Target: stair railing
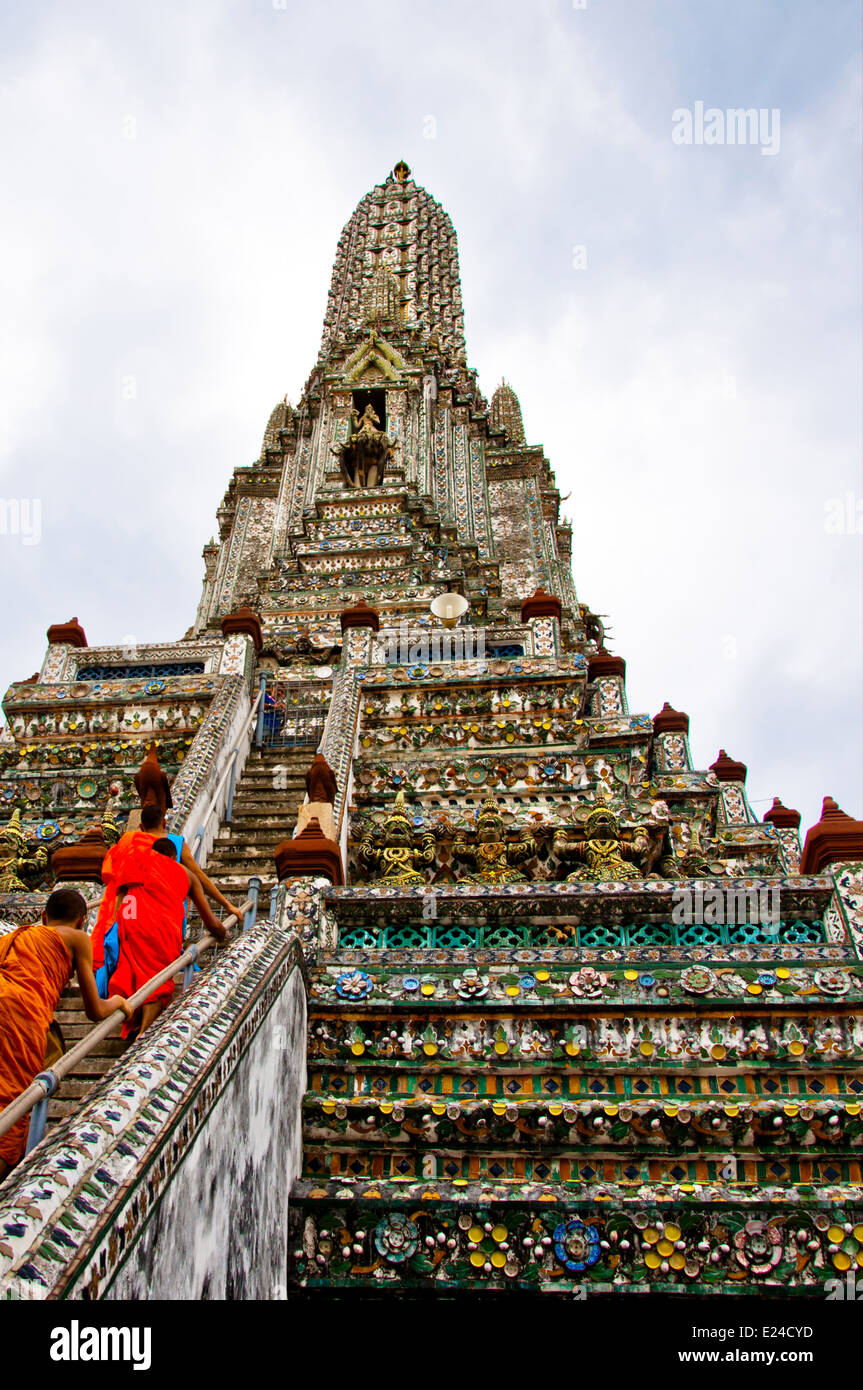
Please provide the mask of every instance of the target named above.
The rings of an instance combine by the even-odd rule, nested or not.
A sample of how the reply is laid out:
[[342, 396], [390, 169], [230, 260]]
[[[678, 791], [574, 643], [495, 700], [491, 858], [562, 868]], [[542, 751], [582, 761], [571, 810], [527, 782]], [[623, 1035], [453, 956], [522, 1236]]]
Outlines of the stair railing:
[[262, 880], [260, 876], [254, 875], [249, 879], [248, 888], [249, 899], [248, 897], [249, 907], [245, 914], [243, 924], [243, 930], [247, 930], [255, 924], [257, 913], [259, 895], [262, 884]]
[[259, 684], [259, 693], [255, 703], [258, 708], [258, 713], [255, 732], [255, 745], [259, 750], [262, 748], [263, 740], [266, 699], [266, 674], [261, 674]]
[[222, 793], [226, 780], [230, 779], [224, 820], [227, 825], [231, 823], [239, 755], [252, 728], [257, 727], [259, 707], [262, 711], [265, 692], [265, 677], [262, 677], [259, 692], [253, 704], [248, 718], [244, 724], [242, 735], [230, 754], [216, 788], [204, 814], [199, 828], [196, 833], [192, 853], [197, 864], [208, 824]]
[[[125, 1018], [124, 1012], [120, 1008], [94, 1026], [84, 1038], [58, 1060], [52, 1068], [39, 1073], [29, 1087], [0, 1112], [0, 1137], [4, 1134], [27, 1113], [32, 1112], [25, 1152], [29, 1153], [43, 1137], [46, 1125], [48, 1100], [55, 1092], [61, 1079], [76, 1067], [80, 1061], [91, 1054], [97, 1044], [110, 1035]], [[180, 972], [192, 967], [201, 953], [219, 944], [213, 936], [206, 934], [197, 942], [192, 944], [176, 959], [150, 979], [127, 1000], [133, 1010], [143, 1004], [154, 990]], [[239, 910], [244, 916], [256, 905], [249, 896]], [[225, 927], [235, 924], [239, 919], [233, 913], [224, 920]]]

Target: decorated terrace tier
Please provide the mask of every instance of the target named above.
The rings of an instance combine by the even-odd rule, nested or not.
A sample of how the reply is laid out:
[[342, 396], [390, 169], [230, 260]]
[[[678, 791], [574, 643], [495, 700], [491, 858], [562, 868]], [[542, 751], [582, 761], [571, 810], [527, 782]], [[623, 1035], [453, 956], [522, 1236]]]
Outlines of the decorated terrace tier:
[[148, 747], [155, 746], [161, 766], [175, 785], [173, 819], [180, 828], [206, 776], [211, 761], [235, 715], [240, 689], [249, 683], [252, 655], [250, 638], [237, 634], [218, 639], [139, 648], [90, 648], [51, 640], [40, 674], [10, 687], [2, 704], [8, 724], [0, 748], [0, 801], [13, 813], [9, 824], [0, 827], [0, 861], [17, 824], [23, 835], [21, 861], [24, 887], [37, 896], [28, 900], [13, 895], [2, 910], [7, 920], [22, 920], [40, 904], [38, 894], [49, 891], [53, 877], [49, 858], [57, 848], [77, 843], [90, 825], [103, 823], [111, 839], [111, 823], [122, 829], [139, 800], [133, 781]]
[[[863, 1082], [861, 1071], [863, 972], [858, 943], [863, 874], [859, 865], [825, 876], [783, 878], [781, 921], [688, 924], [675, 922], [676, 885], [658, 879], [609, 883], [439, 887], [429, 920], [427, 887], [343, 887], [325, 891], [321, 936], [306, 946], [318, 955], [311, 991], [303, 1177], [294, 1192], [292, 1258], [295, 1279], [305, 1288], [544, 1292], [709, 1289], [733, 1294], [790, 1291], [823, 1297], [825, 1280], [850, 1267], [863, 1243], [860, 1202]], [[776, 879], [727, 881], [742, 903]]]

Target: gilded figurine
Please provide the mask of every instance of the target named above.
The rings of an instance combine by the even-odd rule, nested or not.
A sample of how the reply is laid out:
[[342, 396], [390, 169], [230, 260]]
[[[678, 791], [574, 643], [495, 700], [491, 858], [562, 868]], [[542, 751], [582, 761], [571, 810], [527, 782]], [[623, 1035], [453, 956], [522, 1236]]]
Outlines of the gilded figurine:
[[109, 796], [100, 822], [102, 833], [106, 843], [109, 848], [119, 841], [121, 833], [120, 828], [115, 818], [115, 799]]
[[453, 842], [453, 858], [470, 861], [474, 867], [474, 872], [465, 876], [463, 881], [491, 885], [529, 882], [528, 877], [514, 866], [533, 857], [538, 849], [535, 841], [526, 830], [514, 841], [508, 841], [502, 817], [494, 797], [488, 796], [477, 815], [477, 825], [473, 843], [469, 842], [464, 831], [457, 832]]
[[372, 831], [367, 832], [360, 845], [359, 857], [367, 865], [378, 870], [378, 882], [390, 886], [411, 886], [423, 884], [425, 879], [421, 869], [434, 863], [435, 855], [435, 840], [431, 831], [423, 831], [417, 846], [413, 823], [406, 812], [404, 792], [398, 791], [393, 808], [383, 825], [383, 844], [375, 844]]
[[44, 847], [32, 848], [26, 844], [25, 835], [21, 828], [20, 811], [16, 808], [10, 820], [0, 833], [0, 893], [21, 892], [31, 891], [33, 884], [28, 884], [27, 880], [39, 881], [47, 869], [48, 856]]
[[560, 832], [555, 836], [554, 850], [559, 858], [581, 860], [580, 866], [567, 876], [566, 882], [593, 881], [630, 881], [646, 877], [646, 870], [641, 866], [648, 856], [650, 845], [647, 836], [640, 832], [631, 843], [622, 840], [618, 816], [608, 807], [600, 804], [591, 811], [586, 821], [583, 840], [570, 840], [566, 832]]

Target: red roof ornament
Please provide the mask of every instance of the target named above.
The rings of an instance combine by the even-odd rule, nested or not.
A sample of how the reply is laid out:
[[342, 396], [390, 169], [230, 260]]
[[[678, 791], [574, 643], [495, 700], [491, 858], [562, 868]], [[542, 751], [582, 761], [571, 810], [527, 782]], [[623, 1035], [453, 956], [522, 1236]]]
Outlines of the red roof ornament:
[[808, 830], [801, 857], [799, 871], [801, 875], [820, 874], [829, 864], [863, 860], [863, 821], [855, 820], [840, 809], [834, 799], [826, 795], [823, 801], [821, 820]]
[[690, 723], [689, 716], [684, 712], [676, 710], [666, 701], [661, 709], [653, 718], [653, 725], [654, 735], [676, 732], [688, 734]]
[[147, 754], [133, 780], [134, 785], [139, 797], [141, 809], [149, 805], [158, 805], [164, 817], [165, 810], [173, 807], [169, 780], [158, 762], [156, 741], [151, 741]]
[[800, 812], [791, 808], [785, 807], [779, 798], [775, 796], [772, 807], [764, 814], [763, 822], [771, 823], [778, 828], [799, 828], [801, 817]]
[[745, 782], [747, 774], [747, 766], [741, 762], [731, 759], [724, 749], [720, 749], [719, 757], [710, 767], [720, 782]]
[[310, 802], [334, 804], [338, 789], [335, 774], [322, 754], [317, 753], [306, 773], [306, 785], [308, 797]]
[[552, 617], [560, 621], [562, 612], [562, 607], [560, 599], [539, 587], [534, 594], [524, 600], [521, 609], [521, 623], [528, 623], [532, 618], [545, 617]]
[[56, 881], [66, 881], [102, 883], [101, 875], [102, 863], [109, 849], [102, 826], [98, 823], [90, 826], [76, 843], [58, 846], [50, 855], [50, 866]]
[[51, 625], [47, 631], [47, 639], [50, 644], [60, 644], [83, 648], [88, 646], [86, 636], [76, 617], [72, 617], [67, 623]]
[[260, 654], [263, 647], [263, 637], [260, 619], [248, 606], [243, 605], [234, 612], [223, 617], [221, 627], [223, 636], [239, 633], [251, 636], [254, 643], [256, 654]]
[[589, 658], [587, 678], [589, 682], [601, 678], [615, 676], [625, 679], [626, 663], [622, 656], [610, 654], [603, 646], [596, 654]]
[[374, 632], [378, 632], [380, 627], [379, 613], [361, 598], [354, 606], [344, 609], [340, 616], [341, 629], [342, 633], [351, 628], [371, 628]]
[[336, 886], [345, 884], [340, 851], [338, 844], [324, 836], [318, 818], [312, 818], [302, 832], [294, 838], [282, 841], [275, 849], [274, 856], [278, 879], [320, 875], [326, 877]]

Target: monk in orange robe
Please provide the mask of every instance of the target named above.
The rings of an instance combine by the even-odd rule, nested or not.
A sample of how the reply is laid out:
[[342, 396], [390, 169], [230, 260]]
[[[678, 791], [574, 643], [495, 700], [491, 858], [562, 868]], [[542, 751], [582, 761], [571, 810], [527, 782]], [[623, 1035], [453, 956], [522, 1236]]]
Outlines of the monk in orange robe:
[[[0, 1110], [27, 1089], [44, 1066], [47, 1030], [72, 971], [76, 968], [86, 1014], [93, 1022], [106, 1018], [119, 1008], [128, 1015], [127, 1000], [116, 996], [104, 1001], [98, 997], [93, 971], [91, 941], [83, 929], [89, 907], [80, 893], [66, 888], [49, 895], [40, 923], [23, 926], [0, 938]], [[30, 1117], [25, 1116], [0, 1138], [0, 1181], [23, 1156]]]
[[131, 832], [125, 832], [117, 843], [109, 850], [102, 862], [101, 875], [106, 887], [98, 910], [95, 924], [91, 936], [94, 970], [99, 971], [105, 963], [105, 936], [116, 920], [119, 908], [118, 893], [119, 882], [114, 871], [115, 859], [125, 851], [135, 847], [151, 848], [155, 838], [154, 834], [138, 830]]
[[[191, 894], [206, 927], [219, 941], [226, 938], [227, 930], [211, 912], [197, 883], [183, 866], [176, 862], [176, 848], [168, 838], [161, 838], [151, 846], [133, 842], [114, 857], [114, 872], [119, 883], [119, 961], [110, 978], [110, 989], [129, 998], [182, 954], [186, 897]], [[140, 1007], [140, 1034], [147, 1028], [169, 1003], [174, 991], [174, 979], [170, 978], [154, 989]], [[123, 1036], [129, 1036], [137, 1027], [139, 1016], [137, 1012], [134, 1019], [124, 1025]]]
[[[92, 935], [94, 969], [99, 972], [105, 964], [104, 936], [116, 921], [119, 908], [117, 889], [122, 883], [116, 871], [119, 858], [125, 850], [152, 846], [156, 840], [165, 835], [164, 814], [159, 805], [145, 805], [142, 809], [139, 830], [125, 832], [103, 859], [101, 874], [106, 887]], [[199, 898], [204, 895], [194, 893], [195, 881], [206, 894], [239, 920], [241, 915], [238, 909], [228, 901], [216, 886], [196, 863], [187, 846], [183, 842], [179, 861], [193, 878], [192, 898], [200, 914]]]

